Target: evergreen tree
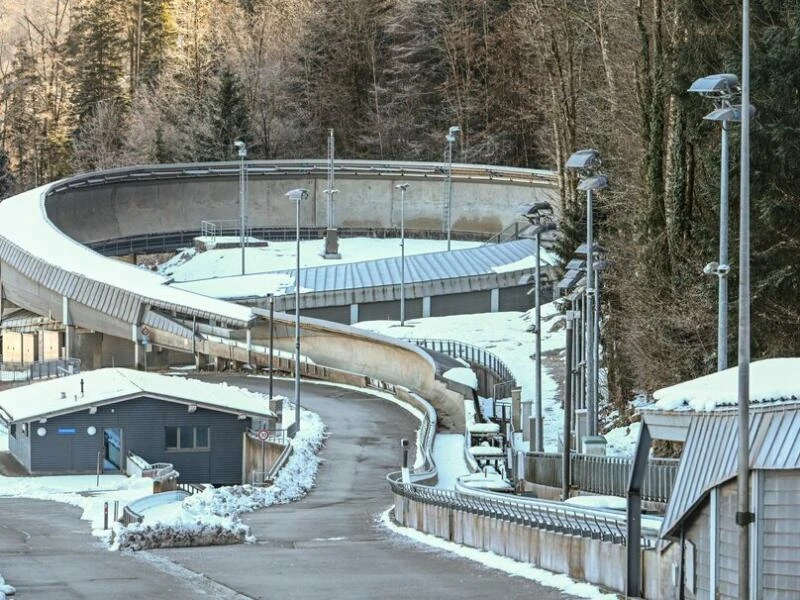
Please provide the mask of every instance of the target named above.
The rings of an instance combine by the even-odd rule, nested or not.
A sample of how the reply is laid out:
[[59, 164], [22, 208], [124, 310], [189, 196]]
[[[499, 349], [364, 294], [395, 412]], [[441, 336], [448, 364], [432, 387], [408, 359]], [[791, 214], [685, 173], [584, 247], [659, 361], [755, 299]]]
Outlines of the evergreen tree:
[[4, 150], [0, 147], [0, 200], [4, 199], [12, 195], [14, 190], [14, 178], [10, 168], [8, 156]]
[[167, 63], [177, 41], [177, 30], [174, 16], [169, 0], [131, 0], [134, 4], [132, 12], [129, 37], [131, 61], [131, 85], [132, 89], [142, 85], [152, 85]]
[[128, 101], [125, 93], [123, 61], [124, 51], [123, 31], [125, 10], [125, 0], [81, 0], [73, 6], [73, 25], [70, 37], [70, 48], [75, 74], [74, 92], [72, 98], [78, 127], [82, 126], [95, 110], [98, 103], [107, 100], [112, 100], [118, 105], [123, 105]]
[[216, 97], [213, 103], [209, 108], [208, 127], [205, 133], [200, 136], [199, 147], [200, 160], [230, 160], [234, 155], [233, 141], [238, 140], [248, 142], [249, 120], [248, 111], [239, 77], [226, 66], [222, 70]]

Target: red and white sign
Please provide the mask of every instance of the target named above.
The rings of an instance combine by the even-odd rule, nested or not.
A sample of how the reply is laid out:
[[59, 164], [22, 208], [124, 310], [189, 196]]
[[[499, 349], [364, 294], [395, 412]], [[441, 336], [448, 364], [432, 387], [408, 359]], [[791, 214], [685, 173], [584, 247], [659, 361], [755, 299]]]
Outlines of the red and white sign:
[[258, 436], [259, 440], [264, 441], [268, 440], [270, 436], [270, 432], [267, 430], [261, 430], [258, 432]]

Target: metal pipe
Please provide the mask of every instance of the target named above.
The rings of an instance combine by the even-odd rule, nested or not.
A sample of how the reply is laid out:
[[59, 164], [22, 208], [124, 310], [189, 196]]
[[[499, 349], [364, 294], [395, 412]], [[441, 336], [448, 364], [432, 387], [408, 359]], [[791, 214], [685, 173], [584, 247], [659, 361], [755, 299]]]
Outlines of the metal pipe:
[[728, 202], [729, 190], [729, 156], [728, 121], [722, 121], [721, 146], [720, 208], [719, 229], [720, 233], [718, 285], [718, 319], [717, 370], [721, 371], [727, 369], [728, 303], [728, 294], [727, 269], [723, 273], [722, 266], [728, 264], [728, 232], [729, 206]]
[[447, 139], [448, 143], [448, 159], [447, 182], [446, 234], [447, 238], [447, 250], [450, 251], [451, 247], [451, 220], [452, 198], [452, 147], [454, 139], [452, 135], [448, 135]]
[[564, 403], [563, 432], [562, 485], [562, 492], [561, 497], [562, 501], [569, 498], [570, 465], [571, 445], [571, 419], [572, 397], [573, 392], [572, 377], [573, 362], [572, 359], [572, 344], [573, 318], [569, 313], [573, 311], [568, 311], [566, 318], [566, 369]]
[[269, 398], [273, 399], [273, 381], [274, 377], [273, 373], [274, 367], [274, 350], [273, 352], [274, 344], [274, 298], [273, 294], [268, 294], [269, 304], [269, 318], [270, 322], [269, 341], [269, 348], [270, 352], [269, 359]]
[[543, 452], [543, 426], [542, 387], [541, 378], [542, 374], [541, 353], [541, 331], [540, 278], [540, 247], [541, 225], [536, 229], [535, 281], [535, 319], [536, 341], [535, 353], [536, 357], [535, 365], [536, 371], [535, 394], [535, 417], [536, 421], [535, 432], [535, 448], [537, 452]]
[[587, 244], [586, 267], [587, 278], [586, 297], [586, 313], [587, 317], [585, 322], [586, 338], [585, 350], [586, 362], [586, 402], [589, 416], [588, 435], [593, 436], [597, 433], [597, 410], [595, 376], [593, 351], [594, 345], [594, 273], [593, 264], [594, 260], [593, 223], [593, 196], [592, 189], [587, 189]]
[[294, 391], [295, 411], [294, 436], [299, 432], [300, 424], [300, 397], [299, 399], [300, 377], [300, 302], [300, 229], [299, 225], [300, 215], [300, 206], [301, 196], [296, 199], [296, 260], [295, 283], [295, 369]]
[[736, 522], [740, 526], [739, 537], [738, 591], [740, 600], [750, 600], [750, 525], [755, 516], [750, 512], [749, 483], [749, 400], [750, 336], [750, 102], [750, 66], [749, 45], [750, 41], [749, 0], [743, 0], [742, 9], [742, 105], [741, 118], [740, 217], [738, 358], [738, 454], [737, 485], [738, 496]]

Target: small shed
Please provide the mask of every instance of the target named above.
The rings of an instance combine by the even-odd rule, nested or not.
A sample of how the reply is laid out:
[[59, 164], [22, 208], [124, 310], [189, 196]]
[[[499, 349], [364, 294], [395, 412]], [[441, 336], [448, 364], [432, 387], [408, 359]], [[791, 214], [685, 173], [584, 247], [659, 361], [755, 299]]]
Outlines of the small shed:
[[248, 429], [274, 428], [275, 415], [270, 409], [266, 396], [224, 384], [212, 384], [179, 376], [171, 376], [111, 367], [15, 388], [0, 392], [0, 419], [7, 423], [9, 431], [9, 452], [31, 474], [61, 474], [126, 472], [128, 457], [135, 454], [150, 463], [171, 463], [180, 473], [181, 482], [229, 484], [243, 483], [246, 446], [244, 439]]
[[[737, 398], [738, 368], [732, 368], [658, 391], [654, 394], [655, 404], [642, 411], [645, 423], [656, 438], [684, 441], [678, 473], [662, 526], [661, 537], [682, 544], [682, 596], [688, 600], [706, 598], [738, 598], [738, 536], [740, 527], [735, 520], [737, 510], [738, 422]], [[800, 597], [800, 556], [796, 551], [800, 528], [800, 447], [796, 444], [800, 431], [800, 382], [795, 379], [800, 370], [800, 359], [771, 359], [752, 363], [750, 369], [749, 451], [751, 512], [756, 516], [751, 528], [750, 589], [753, 598], [787, 599]]]

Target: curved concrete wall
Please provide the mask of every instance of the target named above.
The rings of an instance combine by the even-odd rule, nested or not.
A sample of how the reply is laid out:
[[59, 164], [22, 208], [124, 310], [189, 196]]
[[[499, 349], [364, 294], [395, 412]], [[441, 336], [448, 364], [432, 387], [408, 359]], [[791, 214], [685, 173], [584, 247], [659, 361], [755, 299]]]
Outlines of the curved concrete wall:
[[[121, 169], [78, 176], [61, 182], [48, 193], [47, 215], [63, 232], [84, 243], [150, 233], [200, 229], [202, 220], [231, 220], [239, 218], [239, 164], [233, 162], [199, 165], [170, 165]], [[408, 229], [441, 230], [446, 177], [439, 164], [427, 163], [392, 163], [337, 161], [336, 187], [339, 191], [334, 197], [335, 226], [340, 227], [400, 227], [400, 192], [394, 186], [402, 181], [412, 184], [406, 195], [405, 224]], [[504, 169], [475, 165], [453, 165], [452, 231], [483, 232], [489, 237], [515, 221], [522, 205], [544, 199], [557, 202], [556, 178], [548, 172], [526, 169]], [[290, 189], [305, 188], [311, 191], [308, 200], [301, 205], [301, 226], [323, 227], [327, 226], [327, 173], [322, 160], [300, 169], [295, 161], [247, 162], [248, 176], [247, 212], [250, 227], [291, 227], [295, 225], [295, 206], [284, 194]]]

